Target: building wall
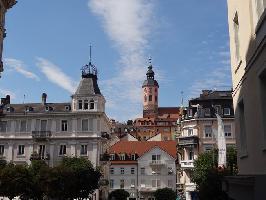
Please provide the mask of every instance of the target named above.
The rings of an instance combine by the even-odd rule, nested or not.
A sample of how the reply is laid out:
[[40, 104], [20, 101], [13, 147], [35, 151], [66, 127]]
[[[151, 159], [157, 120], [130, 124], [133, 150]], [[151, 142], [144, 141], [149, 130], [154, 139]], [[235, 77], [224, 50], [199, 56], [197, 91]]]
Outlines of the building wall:
[[[266, 156], [265, 152], [266, 148], [266, 132], [265, 126], [266, 122], [265, 115], [265, 79], [263, 74], [266, 70], [265, 61], [266, 63], [265, 36], [266, 31], [265, 14], [265, 10], [266, 4], [265, 0], [250, 0], [244, 2], [240, 0], [228, 0], [228, 17], [230, 41], [232, 78], [233, 82], [233, 95], [236, 123], [236, 133], [238, 153], [238, 158], [239, 174], [243, 175], [260, 174], [266, 174]], [[233, 20], [238, 12], [238, 27]], [[239, 56], [236, 55], [236, 50], [239, 49]]]

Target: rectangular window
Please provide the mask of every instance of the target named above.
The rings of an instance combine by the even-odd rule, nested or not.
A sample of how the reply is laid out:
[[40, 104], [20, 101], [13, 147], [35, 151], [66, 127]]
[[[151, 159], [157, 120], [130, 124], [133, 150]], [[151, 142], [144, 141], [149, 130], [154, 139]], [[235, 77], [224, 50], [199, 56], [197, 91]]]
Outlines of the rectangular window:
[[125, 160], [125, 154], [120, 154], [119, 158], [120, 156], [120, 160]]
[[153, 161], [156, 160], [161, 160], [161, 155], [152, 155], [152, 159]]
[[47, 125], [47, 120], [41, 120], [41, 131], [46, 131]]
[[193, 134], [193, 128], [189, 128], [188, 131], [188, 136], [192, 136]]
[[110, 169], [110, 174], [114, 174], [114, 168], [112, 166]]
[[131, 188], [135, 188], [135, 179], [131, 179]]
[[210, 145], [204, 145], [204, 150], [205, 152], [209, 152], [213, 149], [213, 145], [209, 144]]
[[124, 174], [125, 172], [125, 170], [122, 166], [120, 169], [121, 174]]
[[20, 123], [20, 132], [26, 132], [27, 121], [25, 120], [21, 120]]
[[149, 101], [152, 101], [152, 95], [149, 95]]
[[114, 180], [112, 179], [110, 179], [110, 188], [113, 189], [114, 187]]
[[224, 108], [224, 116], [230, 116], [230, 108]]
[[224, 125], [224, 131], [225, 137], [231, 137], [232, 136], [231, 125]]
[[205, 125], [204, 129], [205, 128], [204, 130], [205, 132], [205, 137], [207, 138], [212, 137], [212, 126], [210, 125]]
[[81, 149], [80, 154], [83, 155], [87, 155], [87, 145], [81, 145]]
[[0, 155], [3, 156], [4, 154], [4, 145], [0, 145]]
[[188, 160], [194, 160], [194, 153], [193, 149], [190, 149], [189, 152], [188, 156]]
[[39, 155], [41, 159], [44, 159], [45, 157], [45, 145], [39, 145]]
[[88, 131], [88, 119], [83, 119], [82, 122], [82, 131]]
[[66, 155], [66, 145], [60, 145], [59, 155], [62, 155], [60, 156], [65, 155]]
[[141, 169], [141, 175], [145, 175], [145, 168], [143, 166]]
[[23, 145], [19, 145], [18, 147], [18, 151], [17, 155], [24, 155], [25, 154], [24, 150], [25, 146]]
[[124, 189], [124, 185], [125, 183], [124, 179], [121, 179], [120, 182], [120, 189]]
[[62, 120], [61, 123], [61, 131], [67, 131], [68, 125], [67, 120]]
[[88, 110], [88, 100], [84, 100], [84, 110]]
[[115, 154], [110, 154], [110, 160], [115, 160]]
[[7, 130], [7, 121], [0, 121], [0, 132], [6, 132]]
[[205, 113], [206, 118], [207, 117], [211, 116], [210, 108], [206, 108], [204, 109]]
[[173, 187], [173, 181], [172, 180], [168, 180], [168, 187], [171, 188]]
[[78, 109], [81, 110], [82, 110], [82, 100], [78, 100]]
[[221, 115], [221, 105], [215, 105], [215, 113], [219, 115]]
[[131, 168], [131, 174], [135, 174], [135, 168]]
[[152, 187], [154, 188], [158, 187], [157, 188], [161, 186], [161, 184], [160, 180], [152, 180]]
[[131, 156], [131, 160], [135, 160], [136, 159], [135, 154], [132, 154]]

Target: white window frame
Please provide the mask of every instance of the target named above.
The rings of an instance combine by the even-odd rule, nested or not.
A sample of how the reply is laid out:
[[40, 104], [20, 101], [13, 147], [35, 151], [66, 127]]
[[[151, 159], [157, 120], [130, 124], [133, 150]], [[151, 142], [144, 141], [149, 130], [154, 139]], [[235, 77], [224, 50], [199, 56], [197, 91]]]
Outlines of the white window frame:
[[125, 174], [125, 168], [124, 167], [120, 167], [120, 174]]
[[[212, 126], [210, 125], [204, 125], [204, 137], [207, 138], [212, 138], [213, 134]], [[206, 130], [206, 127], [210, 127], [211, 128], [211, 132], [209, 133], [206, 132], [207, 128]]]
[[17, 154], [19, 156], [24, 156], [25, 154], [25, 145], [18, 145], [18, 149]]
[[81, 144], [80, 149], [80, 155], [83, 156], [87, 156], [88, 154], [88, 145], [86, 144]]
[[[224, 130], [225, 137], [232, 137], [232, 125], [230, 124], [224, 124]], [[225, 130], [226, 128], [225, 127], [230, 127], [230, 132], [229, 132]], [[230, 134], [230, 135], [227, 134], [231, 133]]]
[[61, 120], [61, 131], [63, 132], [67, 132], [68, 130], [68, 121], [66, 120]]
[[62, 144], [59, 146], [59, 150], [58, 155], [61, 156], [65, 156], [67, 153], [67, 148], [66, 144]]
[[[224, 113], [223, 111], [224, 116], [230, 116], [231, 114], [231, 109], [229, 108], [225, 108], [223, 109]], [[227, 111], [227, 112], [226, 113], [226, 111]]]
[[[27, 120], [20, 120], [20, 132], [26, 132], [27, 130]], [[22, 122], [25, 122], [25, 127], [22, 126]], [[26, 129], [22, 129], [22, 127], [24, 128]]]
[[131, 169], [131, 174], [134, 175], [135, 173], [135, 168], [133, 166]]

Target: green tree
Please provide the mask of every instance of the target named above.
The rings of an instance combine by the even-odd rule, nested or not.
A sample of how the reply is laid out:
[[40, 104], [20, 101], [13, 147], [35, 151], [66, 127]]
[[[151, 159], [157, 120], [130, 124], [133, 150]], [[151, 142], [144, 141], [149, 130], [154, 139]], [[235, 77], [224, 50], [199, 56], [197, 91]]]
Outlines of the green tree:
[[48, 191], [47, 192], [48, 196], [52, 198], [63, 199], [82, 199], [86, 198], [96, 190], [99, 187], [98, 182], [99, 184], [99, 179], [101, 175], [99, 170], [94, 169], [90, 161], [84, 158], [70, 158], [66, 157], [58, 166], [50, 170], [49, 176], [47, 180]]
[[220, 170], [218, 168], [218, 150], [214, 150], [210, 152], [206, 152], [200, 155], [199, 155], [198, 159], [194, 162], [194, 168], [192, 172], [192, 181], [196, 183], [199, 194], [200, 199], [209, 200], [227, 199], [227, 195], [222, 191], [222, 181], [225, 176], [232, 175], [236, 175], [237, 171], [237, 166], [236, 151], [233, 147], [227, 148], [227, 168]]
[[31, 177], [28, 170], [27, 166], [23, 165], [15, 165], [11, 163], [9, 163], [1, 170], [1, 174], [0, 177], [1, 183], [0, 192], [2, 196], [6, 196], [10, 199], [12, 199], [17, 196], [21, 196], [24, 192], [28, 192], [29, 189], [30, 191], [31, 185]]
[[157, 189], [154, 194], [154, 195], [156, 199], [157, 200], [176, 200], [176, 195], [175, 191], [171, 190], [173, 189], [167, 188], [163, 188], [161, 189]]
[[109, 195], [109, 200], [126, 200], [130, 195], [128, 192], [123, 189], [119, 189], [112, 191]]

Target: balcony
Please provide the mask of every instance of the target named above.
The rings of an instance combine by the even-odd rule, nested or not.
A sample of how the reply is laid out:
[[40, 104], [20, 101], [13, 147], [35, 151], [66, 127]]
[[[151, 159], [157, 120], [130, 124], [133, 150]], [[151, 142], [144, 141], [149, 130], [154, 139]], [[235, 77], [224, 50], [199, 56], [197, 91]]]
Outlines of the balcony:
[[154, 192], [160, 187], [156, 188], [158, 187], [153, 187], [143, 184], [141, 184], [139, 190], [141, 192]]
[[158, 166], [165, 165], [166, 164], [164, 160], [150, 160], [149, 164], [153, 166]]
[[51, 131], [32, 131], [32, 137], [33, 139], [42, 140], [48, 139], [52, 136]]
[[181, 167], [182, 168], [194, 168], [194, 160], [182, 160], [180, 161]]
[[178, 140], [179, 140], [178, 145], [181, 146], [189, 146], [193, 145], [193, 146], [198, 144], [198, 137], [196, 136], [186, 136], [188, 137], [181, 136], [183, 137], [179, 137]]

